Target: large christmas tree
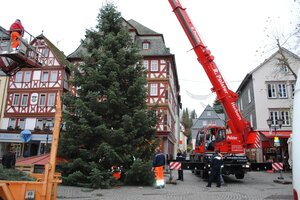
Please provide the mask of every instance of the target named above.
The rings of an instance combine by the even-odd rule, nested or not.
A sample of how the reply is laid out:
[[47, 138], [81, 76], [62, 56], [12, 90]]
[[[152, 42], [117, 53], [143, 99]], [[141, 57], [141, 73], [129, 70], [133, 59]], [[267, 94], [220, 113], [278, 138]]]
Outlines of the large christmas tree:
[[146, 104], [147, 92], [146, 71], [140, 63], [142, 58], [132, 38], [129, 34], [126, 24], [120, 13], [112, 3], [108, 3], [100, 9], [100, 12], [97, 18], [98, 23], [95, 30], [93, 29], [86, 31], [86, 38], [83, 42], [83, 46], [88, 51], [82, 56], [83, 61], [81, 65], [75, 68], [72, 84], [77, 87], [77, 96], [66, 93], [64, 100], [67, 110], [63, 118], [66, 126], [66, 130], [62, 132], [59, 149], [59, 154], [70, 160], [69, 164], [63, 168], [63, 176], [66, 184], [90, 186], [95, 187], [105, 187], [110, 184], [108, 170], [112, 166], [117, 165], [129, 169], [135, 158], [139, 158], [144, 162], [151, 160], [155, 146], [151, 145], [155, 139], [155, 128], [156, 121], [155, 114], [155, 110], [147, 110]]

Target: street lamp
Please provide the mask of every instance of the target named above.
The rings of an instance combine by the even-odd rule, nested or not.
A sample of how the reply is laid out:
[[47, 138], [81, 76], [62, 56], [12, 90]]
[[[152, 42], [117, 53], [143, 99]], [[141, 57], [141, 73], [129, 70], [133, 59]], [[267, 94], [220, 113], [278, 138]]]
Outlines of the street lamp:
[[[272, 128], [274, 128], [275, 134], [274, 138], [275, 137], [277, 137], [276, 132], [277, 134], [276, 130], [277, 132], [277, 126], [279, 130], [280, 129], [283, 123], [283, 120], [280, 118], [275, 120], [275, 122], [273, 125], [273, 119], [272, 121], [271, 116], [268, 120], [267, 118], [267, 123], [272, 133]], [[276, 148], [276, 160], [278, 163], [278, 155], [277, 150], [278, 152], [277, 147], [278, 147], [277, 144], [274, 143], [274, 145]]]

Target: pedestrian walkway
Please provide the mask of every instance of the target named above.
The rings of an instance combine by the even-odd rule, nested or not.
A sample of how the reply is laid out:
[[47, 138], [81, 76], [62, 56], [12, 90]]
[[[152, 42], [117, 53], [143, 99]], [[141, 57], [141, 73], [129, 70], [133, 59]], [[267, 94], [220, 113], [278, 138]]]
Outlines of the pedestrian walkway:
[[[177, 181], [177, 185], [171, 184], [166, 184], [166, 187], [162, 189], [157, 189], [153, 187], [124, 186], [111, 189], [99, 189], [95, 190], [86, 188], [63, 186], [62, 185], [58, 187], [57, 199], [60, 200], [64, 199], [73, 200], [83, 199], [84, 200], [137, 200], [184, 200], [199, 200], [203, 199], [207, 200], [211, 199], [218, 200], [237, 200], [241, 199], [246, 200], [279, 199], [283, 200], [292, 199], [292, 184], [279, 184], [274, 182], [280, 173], [253, 172], [246, 174], [244, 180], [238, 180], [233, 176], [225, 177], [226, 186], [219, 188], [217, 188], [215, 183], [213, 183], [211, 188], [206, 188], [207, 181], [200, 178], [201, 177], [196, 176], [190, 171], [184, 171], [184, 181]], [[287, 180], [292, 180], [291, 173], [282, 173], [283, 177]], [[177, 177], [177, 171], [172, 172], [175, 180]], [[168, 173], [165, 177], [166, 183], [169, 179]]]

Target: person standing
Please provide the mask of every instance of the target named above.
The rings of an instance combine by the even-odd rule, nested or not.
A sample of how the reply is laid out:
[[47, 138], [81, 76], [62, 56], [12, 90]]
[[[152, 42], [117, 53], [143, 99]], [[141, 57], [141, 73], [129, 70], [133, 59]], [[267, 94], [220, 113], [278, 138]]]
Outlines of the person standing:
[[14, 170], [16, 161], [16, 155], [15, 155], [16, 153], [14, 148], [11, 148], [9, 152], [2, 157], [2, 164], [4, 168], [8, 168], [9, 169], [13, 168]]
[[221, 182], [220, 178], [221, 166], [223, 165], [223, 161], [221, 156], [220, 155], [220, 150], [218, 149], [216, 150], [215, 151], [215, 155], [214, 153], [213, 158], [211, 164], [211, 172], [209, 178], [208, 183], [206, 187], [211, 187], [212, 182], [215, 178], [217, 182], [217, 187], [221, 187]]
[[24, 28], [21, 22], [21, 20], [17, 19], [16, 20], [10, 27], [11, 37], [11, 46], [13, 51], [15, 51], [19, 46], [21, 40], [24, 34]]
[[[184, 161], [185, 160], [185, 156], [183, 155], [181, 151], [180, 150], [177, 154], [176, 160], [180, 161]], [[178, 171], [178, 179], [176, 180], [179, 180], [184, 181], [183, 176], [183, 171], [184, 170], [180, 169]]]
[[155, 174], [156, 182], [157, 189], [158, 188], [163, 188], [165, 186], [163, 170], [164, 170], [165, 161], [165, 157], [164, 155], [158, 147], [156, 150], [156, 151], [155, 155], [153, 159], [153, 166]]

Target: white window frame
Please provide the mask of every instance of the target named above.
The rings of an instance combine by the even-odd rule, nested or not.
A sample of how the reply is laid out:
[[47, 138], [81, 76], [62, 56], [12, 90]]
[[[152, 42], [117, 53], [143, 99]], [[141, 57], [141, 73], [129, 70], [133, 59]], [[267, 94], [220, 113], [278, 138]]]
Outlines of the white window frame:
[[292, 83], [291, 86], [291, 97], [294, 98], [295, 87], [295, 83]]
[[142, 46], [143, 50], [148, 50], [150, 46], [150, 43], [148, 42], [143, 42]]
[[286, 126], [290, 126], [291, 125], [290, 122], [290, 115], [289, 111], [285, 110], [281, 110], [283, 111], [280, 111], [280, 116], [283, 121], [283, 124], [281, 125]]
[[248, 92], [248, 103], [251, 103], [252, 99], [251, 98], [251, 92], [249, 87]]
[[34, 127], [41, 129], [41, 131], [44, 127], [43, 128], [44, 124], [44, 120], [42, 119], [37, 119], [36, 124], [36, 126]]
[[22, 94], [21, 106], [27, 106], [28, 104], [29, 94]]
[[55, 104], [55, 93], [50, 93], [49, 95], [48, 93], [48, 97], [47, 104], [49, 106], [54, 106]]
[[278, 83], [277, 88], [278, 86], [278, 98], [287, 98], [287, 93], [286, 84], [284, 83]]
[[14, 94], [14, 96], [12, 106], [18, 106], [20, 102], [20, 94]]
[[151, 62], [151, 71], [153, 72], [157, 72], [158, 70], [158, 60], [151, 60], [150, 64]]
[[149, 61], [148, 60], [144, 60], [143, 62], [143, 66], [148, 72], [149, 65]]
[[30, 83], [31, 77], [31, 71], [28, 71], [24, 72], [24, 82], [28, 83], [29, 81]]
[[50, 76], [50, 82], [56, 82], [58, 78], [58, 71], [51, 71]]
[[41, 81], [44, 82], [48, 82], [49, 76], [49, 72], [47, 71], [46, 71], [42, 72], [42, 74]]
[[16, 121], [18, 121], [14, 118], [10, 118], [9, 120], [8, 127], [10, 127], [11, 126], [14, 130], [16, 126]]
[[39, 99], [39, 106], [46, 106], [46, 94], [40, 94]]
[[20, 71], [16, 73], [15, 78], [15, 82], [18, 83], [22, 82], [23, 74], [23, 73], [24, 72]]
[[151, 83], [150, 86], [150, 96], [158, 96], [158, 83]]
[[20, 128], [20, 129], [24, 130], [25, 128], [25, 119], [23, 118], [21, 119], [19, 119], [19, 121], [18, 125]]
[[276, 84], [274, 83], [268, 83], [267, 86], [267, 94], [268, 98], [276, 98], [277, 97], [276, 94]]

